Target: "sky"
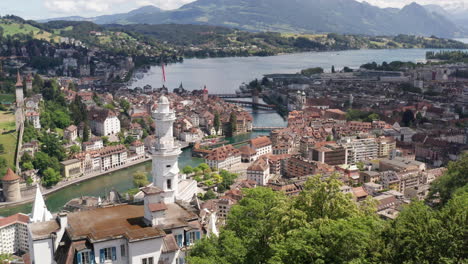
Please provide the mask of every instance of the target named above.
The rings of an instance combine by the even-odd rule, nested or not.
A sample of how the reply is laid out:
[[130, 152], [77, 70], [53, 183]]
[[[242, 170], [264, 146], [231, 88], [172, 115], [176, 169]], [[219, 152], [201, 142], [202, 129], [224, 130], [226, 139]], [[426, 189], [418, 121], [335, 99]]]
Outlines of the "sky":
[[[79, 16], [90, 17], [107, 14], [124, 13], [142, 6], [149, 5], [154, 5], [166, 10], [175, 9], [194, 0], [0, 0], [0, 15], [11, 14], [17, 15], [27, 19], [38, 19], [69, 16]], [[468, 9], [468, 0], [357, 0], [361, 2], [367, 1], [368, 3], [382, 7], [401, 7], [412, 2], [416, 2], [420, 4], [438, 4], [450, 9]]]

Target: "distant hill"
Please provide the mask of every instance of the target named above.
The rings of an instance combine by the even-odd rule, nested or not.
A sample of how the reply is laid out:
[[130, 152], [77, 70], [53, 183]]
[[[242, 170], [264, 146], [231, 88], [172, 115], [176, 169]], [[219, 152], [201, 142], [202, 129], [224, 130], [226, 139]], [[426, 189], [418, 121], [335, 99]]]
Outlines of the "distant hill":
[[449, 20], [450, 20], [463, 29], [463, 30], [468, 31], [468, 8], [457, 8], [447, 9], [439, 5], [425, 5], [426, 10], [436, 13], [443, 16]]
[[123, 14], [110, 15], [91, 18], [89, 20], [99, 24], [164, 24], [168, 23], [189, 24], [202, 24], [224, 26], [253, 31], [266, 31], [314, 33], [328, 32], [352, 34], [383, 35], [391, 35], [404, 34], [446, 37], [465, 36], [466, 32], [445, 16], [439, 12], [435, 12], [415, 3], [408, 5], [401, 9], [391, 8], [383, 9], [369, 4], [365, 2], [361, 3], [354, 0], [294, 0], [290, 1], [278, 0], [198, 0], [173, 11], [164, 11], [152, 6], [148, 6]]

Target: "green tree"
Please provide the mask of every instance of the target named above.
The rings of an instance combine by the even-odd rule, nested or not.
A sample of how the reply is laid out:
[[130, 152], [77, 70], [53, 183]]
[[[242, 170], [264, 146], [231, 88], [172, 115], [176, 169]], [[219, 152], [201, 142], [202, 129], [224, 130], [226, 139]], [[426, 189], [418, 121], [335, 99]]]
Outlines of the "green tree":
[[377, 113], [373, 113], [369, 115], [367, 119], [370, 121], [375, 121], [380, 119], [379, 115]]
[[190, 166], [188, 165], [186, 166], [182, 169], [182, 172], [185, 174], [192, 174], [193, 172], [193, 168]]
[[271, 241], [275, 234], [271, 231], [276, 229], [277, 208], [284, 205], [286, 197], [282, 192], [275, 192], [270, 188], [257, 188], [244, 190], [245, 198], [240, 201], [237, 205], [232, 207], [229, 215], [227, 221], [226, 229], [234, 232], [237, 237], [241, 239], [245, 247], [249, 249], [246, 255], [247, 263], [265, 263], [273, 253], [271, 246], [270, 248]]
[[233, 136], [237, 131], [237, 114], [236, 116], [235, 112], [231, 112], [229, 121], [230, 135]]
[[0, 157], [0, 177], [3, 177], [5, 175], [8, 168], [8, 164], [6, 159], [4, 157]]
[[210, 189], [210, 190], [207, 191], [203, 196], [203, 200], [208, 200], [215, 199], [217, 197], [215, 193], [216, 192], [212, 192], [214, 191]]
[[58, 137], [57, 135], [53, 134], [45, 133], [41, 138], [42, 145], [41, 146], [41, 151], [42, 151], [53, 157], [55, 157], [60, 161], [64, 160], [66, 157], [66, 152], [62, 142]]
[[89, 141], [90, 137], [90, 133], [89, 129], [90, 130], [89, 126], [87, 122], [85, 122], [83, 128], [83, 142], [85, 142]]
[[342, 182], [339, 181], [335, 175], [325, 178], [320, 175], [309, 178], [304, 187], [304, 191], [300, 193], [296, 201], [296, 208], [297, 208], [306, 214], [308, 222], [318, 218], [338, 219], [354, 216], [359, 214], [359, 211], [356, 205], [352, 200], [349, 194], [344, 194], [341, 190]]
[[133, 178], [133, 182], [135, 187], [139, 188], [147, 186], [149, 183], [146, 172], [139, 171], [135, 173], [134, 172]]
[[61, 177], [60, 173], [56, 171], [52, 168], [47, 168], [43, 173], [42, 182], [44, 185], [49, 187], [54, 185], [58, 183], [60, 181]]
[[26, 171], [29, 170], [33, 170], [34, 168], [34, 167], [31, 161], [23, 163], [21, 167], [22, 169], [22, 170]]
[[218, 112], [216, 111], [215, 110], [214, 117], [214, 127], [216, 131], [217, 134], [220, 129], [221, 124], [220, 120], [220, 116]]
[[447, 203], [458, 190], [468, 185], [468, 154], [466, 154], [458, 161], [449, 163], [447, 171], [440, 177], [433, 182], [430, 190], [429, 199], [433, 199], [439, 197], [442, 204]]
[[56, 171], [60, 171], [60, 164], [57, 158], [58, 157], [52, 157], [47, 154], [43, 152], [37, 152], [34, 157], [33, 164], [35, 169], [38, 169], [40, 174], [43, 175], [43, 174], [47, 168], [52, 168]]
[[130, 104], [127, 100], [123, 99], [121, 99], [119, 104], [120, 104], [121, 107], [124, 113], [128, 113], [128, 111], [130, 108]]
[[70, 157], [77, 153], [79, 153], [81, 151], [81, 147], [77, 145], [72, 145], [70, 148], [69, 155]]
[[70, 115], [64, 111], [60, 110], [55, 110], [54, 113], [50, 115], [55, 126], [56, 127], [63, 129], [67, 127], [71, 124]]

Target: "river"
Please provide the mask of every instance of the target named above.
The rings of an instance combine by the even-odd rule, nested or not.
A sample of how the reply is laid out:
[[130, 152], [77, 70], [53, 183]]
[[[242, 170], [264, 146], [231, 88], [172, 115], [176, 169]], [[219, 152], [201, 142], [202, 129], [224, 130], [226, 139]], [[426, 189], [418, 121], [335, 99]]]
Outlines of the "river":
[[[322, 67], [329, 70], [333, 64], [337, 70], [345, 66], [356, 68], [365, 63], [374, 61], [380, 63], [384, 61], [390, 62], [396, 60], [420, 62], [425, 60], [425, 53], [430, 50], [418, 49], [397, 49], [393, 50], [361, 50], [330, 52], [290, 54], [268, 57], [210, 58], [212, 59], [187, 59], [183, 63], [170, 65], [166, 68], [167, 78], [167, 86], [171, 88], [178, 87], [181, 81], [187, 90], [200, 89], [206, 84], [211, 93], [233, 93], [242, 82], [247, 82], [255, 78], [261, 78], [263, 74], [274, 73], [294, 73], [309, 67]], [[136, 166], [102, 176], [65, 188], [50, 195], [46, 199], [46, 204], [53, 213], [59, 211], [68, 200], [81, 196], [104, 196], [113, 188], [121, 193], [133, 188], [132, 174], [137, 171], [145, 171], [149, 173], [151, 169], [151, 163], [147, 162]], [[263, 110], [251, 110], [255, 126], [286, 126], [286, 121], [273, 111]], [[155, 87], [161, 86], [161, 71], [159, 67], [152, 67], [141, 79], [133, 83], [133, 87], [142, 86], [149, 84]], [[204, 160], [191, 157], [191, 149], [185, 149], [178, 160], [181, 168], [187, 165], [195, 166]], [[7, 216], [18, 212], [31, 213], [31, 203], [6, 209], [0, 209], [0, 215]], [[246, 140], [266, 133], [262, 132], [256, 132], [229, 139], [230, 142], [237, 142]]]
[[[256, 78], [262, 78], [263, 74], [278, 73], [295, 73], [299, 72], [303, 69], [313, 67], [321, 67], [330, 72], [333, 65], [337, 70], [347, 66], [352, 68], [356, 68], [365, 63], [374, 61], [378, 63], [385, 61], [389, 62], [398, 60], [403, 61], [424, 62], [426, 52], [436, 50], [422, 49], [393, 49], [391, 50], [359, 50], [324, 52], [314, 52], [290, 54], [266, 57], [245, 57], [223, 58], [188, 59], [181, 63], [167, 65], [165, 69], [166, 75], [166, 85], [171, 91], [182, 83], [185, 89], [189, 90], [202, 89], [205, 84], [210, 93], [218, 94], [225, 93], [233, 93], [239, 86], [243, 82], [248, 82]], [[161, 68], [157, 66], [153, 66], [141, 78], [134, 81], [131, 85], [133, 87], [142, 87], [149, 84], [155, 88], [162, 87], [162, 72]]]
[[[138, 171], [144, 171], [148, 173], [148, 177], [150, 180], [151, 162], [146, 162], [132, 167], [108, 174], [104, 175], [67, 187], [47, 196], [46, 199], [47, 208], [53, 212], [57, 212], [71, 199], [81, 196], [99, 196], [103, 197], [113, 188], [121, 193], [135, 187], [133, 185], [133, 174]], [[251, 112], [256, 126], [286, 126], [286, 121], [274, 111], [270, 110], [258, 110], [246, 109]], [[190, 147], [184, 150], [179, 158], [179, 165], [181, 169], [187, 165], [196, 166], [204, 160], [192, 157]], [[26, 204], [0, 210], [0, 216], [6, 216], [20, 212], [28, 214], [31, 212], [32, 204]], [[230, 143], [240, 142], [269, 133], [263, 132], [248, 133], [250, 134], [241, 135], [228, 139]]]

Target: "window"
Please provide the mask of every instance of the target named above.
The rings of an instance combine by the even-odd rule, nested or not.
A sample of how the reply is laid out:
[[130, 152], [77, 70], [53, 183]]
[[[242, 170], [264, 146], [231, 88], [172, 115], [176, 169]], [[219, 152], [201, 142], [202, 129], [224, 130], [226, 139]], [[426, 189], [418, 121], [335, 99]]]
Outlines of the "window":
[[153, 264], [153, 257], [149, 257], [147, 258], [143, 258], [141, 263], [144, 264]]
[[93, 261], [94, 256], [91, 251], [85, 251], [83, 252], [78, 252], [77, 255], [77, 263], [80, 264], [89, 264], [94, 263], [94, 259]]
[[200, 235], [201, 237], [200, 231], [194, 231], [190, 232], [187, 232], [186, 235], [186, 244], [188, 245], [192, 245], [194, 244], [196, 240], [200, 240]]
[[175, 236], [178, 247], [181, 248], [183, 247], [183, 235], [181, 234], [179, 234]]
[[126, 248], [124, 244], [123, 243], [120, 247], [121, 255], [123, 257], [127, 256], [126, 255]]
[[172, 183], [170, 179], [168, 179], [167, 182], [167, 187], [168, 189], [172, 189]]
[[166, 168], [171, 168], [171, 165], [166, 165]]
[[108, 248], [100, 249], [100, 262], [103, 263], [108, 260], [116, 260], [116, 247], [110, 247]]

